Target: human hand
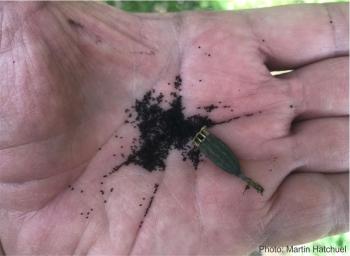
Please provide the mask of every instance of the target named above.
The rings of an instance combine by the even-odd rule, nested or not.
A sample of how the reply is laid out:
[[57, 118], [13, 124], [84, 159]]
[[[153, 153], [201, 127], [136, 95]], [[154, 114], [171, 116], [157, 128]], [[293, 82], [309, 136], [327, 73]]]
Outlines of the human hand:
[[[303, 5], [237, 12], [134, 15], [121, 12], [100, 3], [13, 3], [2, 4], [0, 109], [0, 238], [6, 254], [228, 254], [241, 255], [249, 253], [261, 245], [299, 244], [329, 234], [347, 230], [348, 223], [348, 6], [344, 4], [320, 5]], [[228, 144], [237, 155], [246, 174], [265, 187], [263, 197], [251, 189], [243, 193], [245, 184], [236, 177], [223, 172], [206, 159], [195, 171], [191, 162], [183, 161], [179, 151], [173, 149], [167, 158], [165, 171], [149, 172], [137, 165], [129, 164], [106, 178], [101, 177], [124, 160], [120, 154], [129, 155], [133, 137], [140, 135], [138, 129], [125, 122], [126, 110], [152, 88], [170, 101], [174, 79], [179, 73], [183, 79], [181, 91], [185, 116], [207, 115], [216, 122], [238, 117], [230, 122], [214, 126], [209, 130]], [[291, 73], [272, 77], [269, 70], [294, 69]], [[211, 105], [221, 106], [209, 113], [197, 107]], [[160, 185], [154, 194], [154, 184]]]

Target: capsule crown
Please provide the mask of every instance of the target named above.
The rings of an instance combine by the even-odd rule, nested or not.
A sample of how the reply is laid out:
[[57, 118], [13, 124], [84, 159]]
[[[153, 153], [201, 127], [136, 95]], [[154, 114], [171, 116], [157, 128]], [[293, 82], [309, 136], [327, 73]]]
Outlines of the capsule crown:
[[201, 131], [197, 132], [193, 140], [192, 141], [192, 142], [195, 146], [199, 147], [199, 146], [206, 138], [209, 134], [210, 133], [206, 130], [207, 128], [208, 127], [204, 126], [199, 130]]

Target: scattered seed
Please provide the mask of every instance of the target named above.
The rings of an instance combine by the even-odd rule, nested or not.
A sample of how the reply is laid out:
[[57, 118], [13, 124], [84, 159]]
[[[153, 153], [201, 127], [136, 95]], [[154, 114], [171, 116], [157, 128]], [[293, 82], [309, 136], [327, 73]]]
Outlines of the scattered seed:
[[114, 187], [110, 188], [110, 192], [113, 192], [114, 188], [112, 188]]

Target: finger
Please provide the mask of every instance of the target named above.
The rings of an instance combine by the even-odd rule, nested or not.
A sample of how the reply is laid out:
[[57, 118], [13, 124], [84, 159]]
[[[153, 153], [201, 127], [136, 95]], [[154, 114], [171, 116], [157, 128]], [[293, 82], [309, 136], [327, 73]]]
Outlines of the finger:
[[289, 177], [280, 187], [275, 196], [272, 200], [270, 208], [266, 216], [267, 220], [267, 229], [266, 245], [282, 245], [301, 244], [328, 235], [344, 231], [348, 229], [349, 211], [349, 187], [348, 174], [294, 174]]
[[340, 57], [325, 60], [312, 64], [289, 73], [279, 76], [289, 86], [288, 91], [290, 92], [294, 102], [290, 107], [294, 108], [295, 115], [302, 119], [330, 116], [349, 115], [349, 96], [348, 87], [349, 75], [348, 71], [349, 67], [348, 61], [348, 57]]
[[243, 168], [246, 170], [247, 175], [252, 177], [260, 183], [266, 186], [264, 194], [267, 199], [271, 198], [280, 185], [291, 172], [322, 172], [327, 173], [344, 172], [348, 171], [348, 154], [349, 150], [348, 143], [348, 118], [328, 118], [301, 122], [293, 128], [293, 135], [268, 141], [259, 147], [261, 156], [257, 159], [267, 159], [264, 161], [246, 162], [242, 161]]
[[341, 172], [348, 171], [349, 161], [348, 156], [349, 150], [348, 143], [349, 139], [348, 132], [348, 118], [327, 118], [301, 122], [295, 125], [292, 131], [295, 134], [290, 138], [292, 142], [293, 148], [292, 154], [295, 161], [299, 163], [299, 170], [307, 171], [330, 172]]
[[271, 70], [286, 69], [292, 69], [318, 60], [336, 56], [341, 56], [348, 55], [348, 4], [344, 3], [340, 4], [302, 5], [285, 6], [274, 8], [255, 10], [247, 12], [249, 23], [254, 34], [259, 42], [261, 50], [265, 56], [267, 65]]

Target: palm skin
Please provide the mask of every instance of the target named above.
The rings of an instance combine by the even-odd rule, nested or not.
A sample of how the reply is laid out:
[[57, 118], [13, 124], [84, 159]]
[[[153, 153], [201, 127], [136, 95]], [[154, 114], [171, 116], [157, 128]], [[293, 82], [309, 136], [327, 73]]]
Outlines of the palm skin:
[[[3, 21], [1, 52], [1, 72], [0, 181], [0, 239], [6, 253], [65, 254], [247, 254], [261, 245], [298, 244], [327, 234], [347, 230], [348, 213], [347, 106], [347, 43], [347, 34], [340, 38], [336, 50], [331, 49], [327, 41], [317, 45], [317, 35], [309, 50], [297, 56], [298, 42], [281, 52], [277, 47], [270, 56], [268, 41], [277, 40], [273, 33], [261, 33], [259, 21], [266, 14], [259, 12], [209, 14], [191, 13], [176, 15], [130, 15], [96, 3], [79, 3], [29, 4], [2, 4]], [[123, 161], [121, 153], [128, 154], [132, 140], [139, 132], [126, 123], [124, 110], [151, 88], [169, 95], [174, 79], [179, 73], [183, 77], [182, 93], [186, 116], [202, 113], [197, 107], [221, 101], [235, 110], [217, 109], [210, 113], [210, 118], [218, 122], [237, 116], [243, 116], [228, 123], [214, 126], [210, 131], [227, 143], [237, 155], [246, 174], [264, 186], [265, 190], [263, 197], [251, 189], [245, 192], [243, 181], [220, 170], [206, 159], [195, 172], [190, 162], [183, 162], [179, 151], [170, 151], [165, 172], [148, 172], [137, 165], [124, 166], [116, 173], [104, 180], [104, 174]], [[333, 5], [334, 20], [338, 22], [338, 34], [346, 34], [346, 5]], [[318, 62], [277, 78], [270, 75], [269, 69], [294, 68], [316, 61]], [[318, 35], [329, 34], [329, 25], [317, 27], [310, 16], [310, 26]], [[323, 7], [297, 7], [307, 17], [315, 11], [323, 13]], [[146, 217], [145, 212], [153, 194], [155, 183], [160, 185]], [[336, 81], [337, 89], [330, 92], [322, 81]], [[313, 37], [305, 33], [300, 45]], [[301, 121], [291, 127], [294, 118]], [[307, 80], [310, 84], [307, 90], [303, 87]], [[314, 99], [307, 99], [309, 92]], [[278, 13], [272, 9], [269, 14]]]

